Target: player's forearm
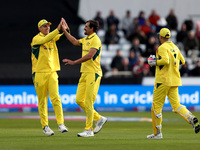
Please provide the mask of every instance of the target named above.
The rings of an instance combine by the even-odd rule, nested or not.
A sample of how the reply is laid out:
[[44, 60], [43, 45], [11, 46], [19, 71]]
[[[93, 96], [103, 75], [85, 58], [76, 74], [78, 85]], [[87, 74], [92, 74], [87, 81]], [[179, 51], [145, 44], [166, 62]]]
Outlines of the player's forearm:
[[74, 64], [79, 64], [85, 62], [89, 60], [94, 56], [88, 54], [83, 57], [74, 61], [76, 63]]
[[77, 39], [70, 34], [65, 30], [63, 31], [68, 40], [74, 45], [79, 46], [79, 43]]
[[55, 36], [59, 34], [59, 30], [57, 29], [55, 29], [55, 30], [51, 32], [44, 37], [42, 37], [38, 39], [35, 41], [34, 41], [33, 45], [41, 45], [48, 42], [54, 38]]

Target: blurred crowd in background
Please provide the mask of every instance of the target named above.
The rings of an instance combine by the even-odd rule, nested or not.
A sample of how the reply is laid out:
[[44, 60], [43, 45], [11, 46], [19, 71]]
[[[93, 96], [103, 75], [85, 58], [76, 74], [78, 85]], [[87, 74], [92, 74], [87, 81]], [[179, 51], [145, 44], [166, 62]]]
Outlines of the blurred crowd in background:
[[[200, 21], [195, 23], [191, 20], [186, 20], [179, 26], [178, 20], [175, 13], [173, 9], [169, 10], [169, 12], [165, 17], [161, 17], [154, 8], [150, 14], [146, 14], [145, 11], [140, 11], [137, 16], [133, 17], [130, 10], [126, 11], [123, 18], [119, 19], [115, 14], [114, 10], [110, 10], [110, 12], [106, 19], [101, 17], [101, 12], [99, 11], [95, 14], [93, 19], [98, 21], [100, 26], [97, 33], [102, 41], [102, 60], [101, 62], [105, 77], [113, 76], [117, 75], [130, 76], [154, 76], [155, 72], [155, 67], [150, 67], [147, 63], [147, 59], [150, 55], [155, 54], [157, 49], [160, 45], [157, 33], [159, 32], [161, 28], [165, 27], [169, 28], [171, 32], [171, 36], [170, 40], [174, 42], [178, 46], [186, 60], [186, 64], [180, 67], [181, 76], [200, 76], [200, 63], [199, 59], [200, 55], [199, 51], [200, 49]], [[79, 36], [81, 37], [85, 35], [82, 35], [83, 31], [84, 25], [80, 27]]]

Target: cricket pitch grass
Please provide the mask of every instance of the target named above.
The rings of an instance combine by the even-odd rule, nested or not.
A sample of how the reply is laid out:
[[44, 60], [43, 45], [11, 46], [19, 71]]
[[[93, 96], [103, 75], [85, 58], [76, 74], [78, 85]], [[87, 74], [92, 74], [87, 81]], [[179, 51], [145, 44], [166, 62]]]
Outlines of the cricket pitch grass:
[[[147, 139], [146, 136], [152, 133], [152, 123], [148, 120], [152, 117], [150, 112], [101, 112], [100, 114], [106, 117], [128, 117], [141, 118], [140, 121], [109, 121], [105, 124], [100, 132], [93, 137], [77, 137], [77, 133], [83, 132], [85, 125], [85, 121], [81, 121], [65, 120], [65, 124], [68, 128], [69, 132], [61, 133], [58, 131], [58, 127], [55, 120], [50, 120], [49, 123], [50, 128], [54, 131], [55, 135], [48, 137], [43, 133], [40, 123], [40, 119], [24, 119], [6, 118], [12, 116], [23, 116], [38, 115], [38, 113], [0, 113], [0, 150], [80, 150], [148, 150], [195, 150], [200, 149], [200, 133], [195, 134], [192, 126], [187, 123], [184, 119], [177, 114], [170, 112], [163, 112], [163, 122], [162, 127], [163, 139]], [[85, 113], [81, 112], [71, 112], [67, 113], [64, 113], [64, 116], [85, 116]], [[193, 112], [197, 117], [200, 120], [199, 112]], [[54, 115], [53, 113], [49, 113], [49, 115]]]

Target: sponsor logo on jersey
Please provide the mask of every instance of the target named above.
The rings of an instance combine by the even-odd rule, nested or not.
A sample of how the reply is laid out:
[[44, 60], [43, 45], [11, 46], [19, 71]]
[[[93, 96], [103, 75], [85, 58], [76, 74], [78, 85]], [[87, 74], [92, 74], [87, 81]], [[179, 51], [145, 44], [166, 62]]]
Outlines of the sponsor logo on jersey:
[[45, 46], [42, 47], [46, 50], [53, 50], [55, 48], [48, 48]]

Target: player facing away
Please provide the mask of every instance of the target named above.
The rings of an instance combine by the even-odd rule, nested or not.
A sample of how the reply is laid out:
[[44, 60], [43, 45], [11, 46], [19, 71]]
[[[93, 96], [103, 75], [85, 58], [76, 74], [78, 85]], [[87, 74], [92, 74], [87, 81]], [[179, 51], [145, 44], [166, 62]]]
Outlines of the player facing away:
[[200, 129], [199, 123], [197, 117], [194, 116], [185, 106], [180, 104], [178, 92], [178, 86], [182, 86], [179, 69], [179, 65], [185, 64], [185, 60], [177, 46], [171, 41], [169, 41], [169, 39], [171, 35], [170, 30], [166, 28], [162, 28], [159, 33], [159, 39], [161, 43], [161, 44], [156, 52], [156, 58], [155, 55], [151, 55], [148, 59], [148, 64], [151, 66], [156, 66], [155, 82], [153, 94], [153, 101], [151, 109], [152, 119], [153, 130], [153, 134], [147, 136], [148, 139], [161, 139], [163, 138], [161, 130], [162, 126], [162, 110], [165, 100], [166, 96], [168, 96], [171, 105], [173, 110], [173, 112], [177, 113], [182, 117], [190, 124], [193, 126], [195, 133], [198, 133]]
[[63, 133], [63, 132], [67, 132], [68, 130], [64, 124], [63, 111], [61, 101], [59, 96], [58, 87], [58, 78], [57, 71], [61, 70], [60, 69], [60, 66], [58, 54], [58, 50], [56, 45], [56, 41], [57, 42], [67, 38], [64, 34], [59, 34], [62, 27], [62, 25], [63, 19], [61, 19], [60, 23], [56, 29], [51, 32], [50, 31], [50, 27], [51, 23], [44, 19], [38, 22], [38, 28], [40, 32], [32, 39], [31, 47], [32, 49], [32, 57], [31, 55], [32, 63], [32, 71], [33, 81], [37, 95], [38, 99], [38, 110], [40, 115], [41, 121], [42, 126], [44, 134], [48, 136], [54, 135], [54, 133], [50, 128], [48, 125], [48, 112], [47, 108], [48, 94], [52, 103], [55, 113], [59, 131]]
[[[62, 59], [66, 66], [67, 65], [72, 65], [81, 64], [81, 71], [80, 69], [81, 75], [78, 85], [76, 95], [76, 102], [86, 113], [86, 126], [84, 132], [80, 133], [78, 133], [78, 137], [90, 137], [99, 132], [104, 124], [106, 123], [107, 119], [107, 118], [102, 116], [97, 112], [94, 109], [93, 105], [95, 101], [98, 90], [100, 85], [100, 81], [102, 76], [102, 72], [100, 64], [100, 60], [102, 45], [100, 40], [96, 33], [96, 32], [98, 28], [98, 22], [93, 20], [90, 20], [86, 22], [84, 30], [85, 30], [85, 35], [87, 35], [88, 36], [79, 40], [78, 40], [74, 37], [64, 30], [63, 30], [66, 36], [71, 43], [76, 46], [82, 46], [82, 57], [79, 59], [73, 61], [68, 59]], [[68, 28], [68, 26], [66, 22], [63, 24], [63, 28]], [[95, 121], [96, 122], [96, 126], [93, 131], [93, 121]]]

